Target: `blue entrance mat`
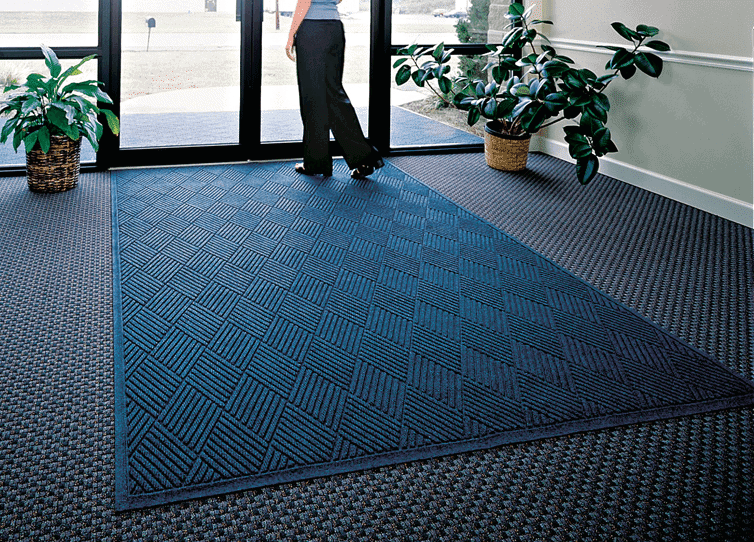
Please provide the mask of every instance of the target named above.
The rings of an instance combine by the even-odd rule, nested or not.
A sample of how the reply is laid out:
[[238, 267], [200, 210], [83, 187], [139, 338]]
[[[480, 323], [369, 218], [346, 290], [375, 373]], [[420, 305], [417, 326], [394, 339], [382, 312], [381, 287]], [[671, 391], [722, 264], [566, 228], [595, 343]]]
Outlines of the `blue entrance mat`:
[[368, 181], [352, 180], [342, 160], [331, 178], [298, 176], [291, 162], [117, 171], [112, 173], [116, 392], [116, 509], [125, 510], [584, 431], [754, 404], [754, 385], [388, 163]]

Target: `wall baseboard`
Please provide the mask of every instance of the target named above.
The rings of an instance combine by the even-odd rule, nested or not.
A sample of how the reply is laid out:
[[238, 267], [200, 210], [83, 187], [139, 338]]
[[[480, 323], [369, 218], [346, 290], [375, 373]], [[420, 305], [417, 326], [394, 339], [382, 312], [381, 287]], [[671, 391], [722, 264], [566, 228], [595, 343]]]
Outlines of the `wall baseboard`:
[[[673, 178], [613, 159], [602, 157], [600, 161], [600, 173], [688, 205], [754, 229], [754, 205], [702, 188], [695, 186]], [[576, 161], [569, 156], [567, 144], [539, 136], [532, 136], [531, 150], [541, 152], [572, 163]]]

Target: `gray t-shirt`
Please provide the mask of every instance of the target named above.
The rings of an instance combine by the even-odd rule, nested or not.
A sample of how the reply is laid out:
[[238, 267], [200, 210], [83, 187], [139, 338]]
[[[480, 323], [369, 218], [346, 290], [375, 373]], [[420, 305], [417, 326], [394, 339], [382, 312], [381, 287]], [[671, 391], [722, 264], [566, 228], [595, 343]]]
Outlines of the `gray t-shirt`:
[[337, 8], [338, 0], [311, 0], [311, 5], [304, 19], [307, 20], [341, 20]]

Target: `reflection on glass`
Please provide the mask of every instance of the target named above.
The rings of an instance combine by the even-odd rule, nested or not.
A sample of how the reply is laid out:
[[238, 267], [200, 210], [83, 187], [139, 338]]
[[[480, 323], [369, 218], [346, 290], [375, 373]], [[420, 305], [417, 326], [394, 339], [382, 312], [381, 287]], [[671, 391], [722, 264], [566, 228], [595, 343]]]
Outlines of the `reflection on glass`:
[[460, 43], [485, 43], [487, 39], [489, 8], [490, 0], [438, 0], [431, 2], [424, 0], [401, 0], [393, 3], [392, 26], [392, 43], [396, 45], [416, 43], [431, 44], [443, 42], [447, 44]]
[[96, 46], [98, 39], [98, 0], [0, 0], [0, 47], [38, 47], [41, 42], [52, 47], [69, 46]]
[[[23, 84], [31, 73], [37, 73], [48, 76], [49, 72], [43, 60], [0, 60], [0, 91], [7, 86]], [[12, 144], [12, 134], [5, 144], [0, 145], [0, 167], [9, 166], [24, 166], [26, 162], [25, 152], [23, 144], [19, 147], [18, 152], [14, 151]], [[95, 59], [81, 66], [82, 75], [72, 76], [68, 81], [72, 82], [97, 79], [97, 60]], [[96, 158], [96, 154], [88, 141], [83, 138], [81, 150], [81, 162], [93, 162]], [[61, 61], [61, 65], [64, 70], [78, 63], [81, 59], [66, 59]], [[0, 116], [0, 131], [6, 120]]]
[[[300, 113], [295, 64], [287, 58], [284, 49], [287, 40], [296, 0], [277, 0], [278, 12], [275, 0], [265, 0], [264, 7], [262, 54], [261, 142], [282, 141], [302, 141], [303, 129]], [[338, 6], [346, 37], [345, 62], [343, 80], [344, 87], [355, 109], [364, 133], [368, 132], [370, 14], [368, 2], [356, 0], [343, 0]]]
[[[395, 68], [391, 73], [391, 132], [390, 141], [391, 147], [435, 145], [470, 144], [482, 142], [483, 135], [482, 122], [470, 128], [466, 121], [467, 113], [448, 105], [429, 89], [428, 85], [417, 87], [412, 80], [398, 87], [394, 81]], [[474, 57], [458, 56], [451, 57], [449, 77], [453, 77], [458, 75], [470, 65], [474, 63]], [[435, 80], [432, 87], [439, 90]], [[392, 64], [400, 57], [392, 57]]]
[[[424, 0], [399, 0], [393, 3], [392, 26], [392, 45], [408, 45], [414, 43], [430, 45], [443, 42], [447, 45], [463, 43], [487, 43], [487, 37], [490, 0], [437, 0], [431, 3]], [[465, 112], [447, 106], [426, 87], [420, 88], [411, 81], [399, 87], [394, 83], [395, 69], [391, 74], [391, 147], [479, 143], [483, 139], [482, 122], [472, 128], [467, 125]], [[450, 62], [451, 68], [450, 76], [466, 75], [473, 79], [486, 79], [487, 75], [483, 69], [487, 61], [478, 56], [454, 56]]]
[[223, 144], [234, 144], [238, 142], [240, 86], [240, 23], [236, 18], [236, 0], [122, 0], [122, 59], [121, 148], [139, 148]]

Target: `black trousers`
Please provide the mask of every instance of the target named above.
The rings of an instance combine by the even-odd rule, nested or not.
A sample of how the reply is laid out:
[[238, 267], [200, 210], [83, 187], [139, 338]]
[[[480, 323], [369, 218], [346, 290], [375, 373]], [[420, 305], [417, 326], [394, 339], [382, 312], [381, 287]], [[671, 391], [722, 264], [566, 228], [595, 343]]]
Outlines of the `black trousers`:
[[303, 20], [295, 37], [297, 63], [297, 74], [301, 113], [304, 129], [304, 166], [309, 172], [328, 174], [332, 173], [332, 158], [329, 148], [330, 130], [339, 144], [349, 167], [354, 168], [363, 165], [379, 165], [381, 161], [379, 154], [365, 139], [354, 109], [342, 85], [344, 61], [345, 37], [342, 23], [338, 20]]

